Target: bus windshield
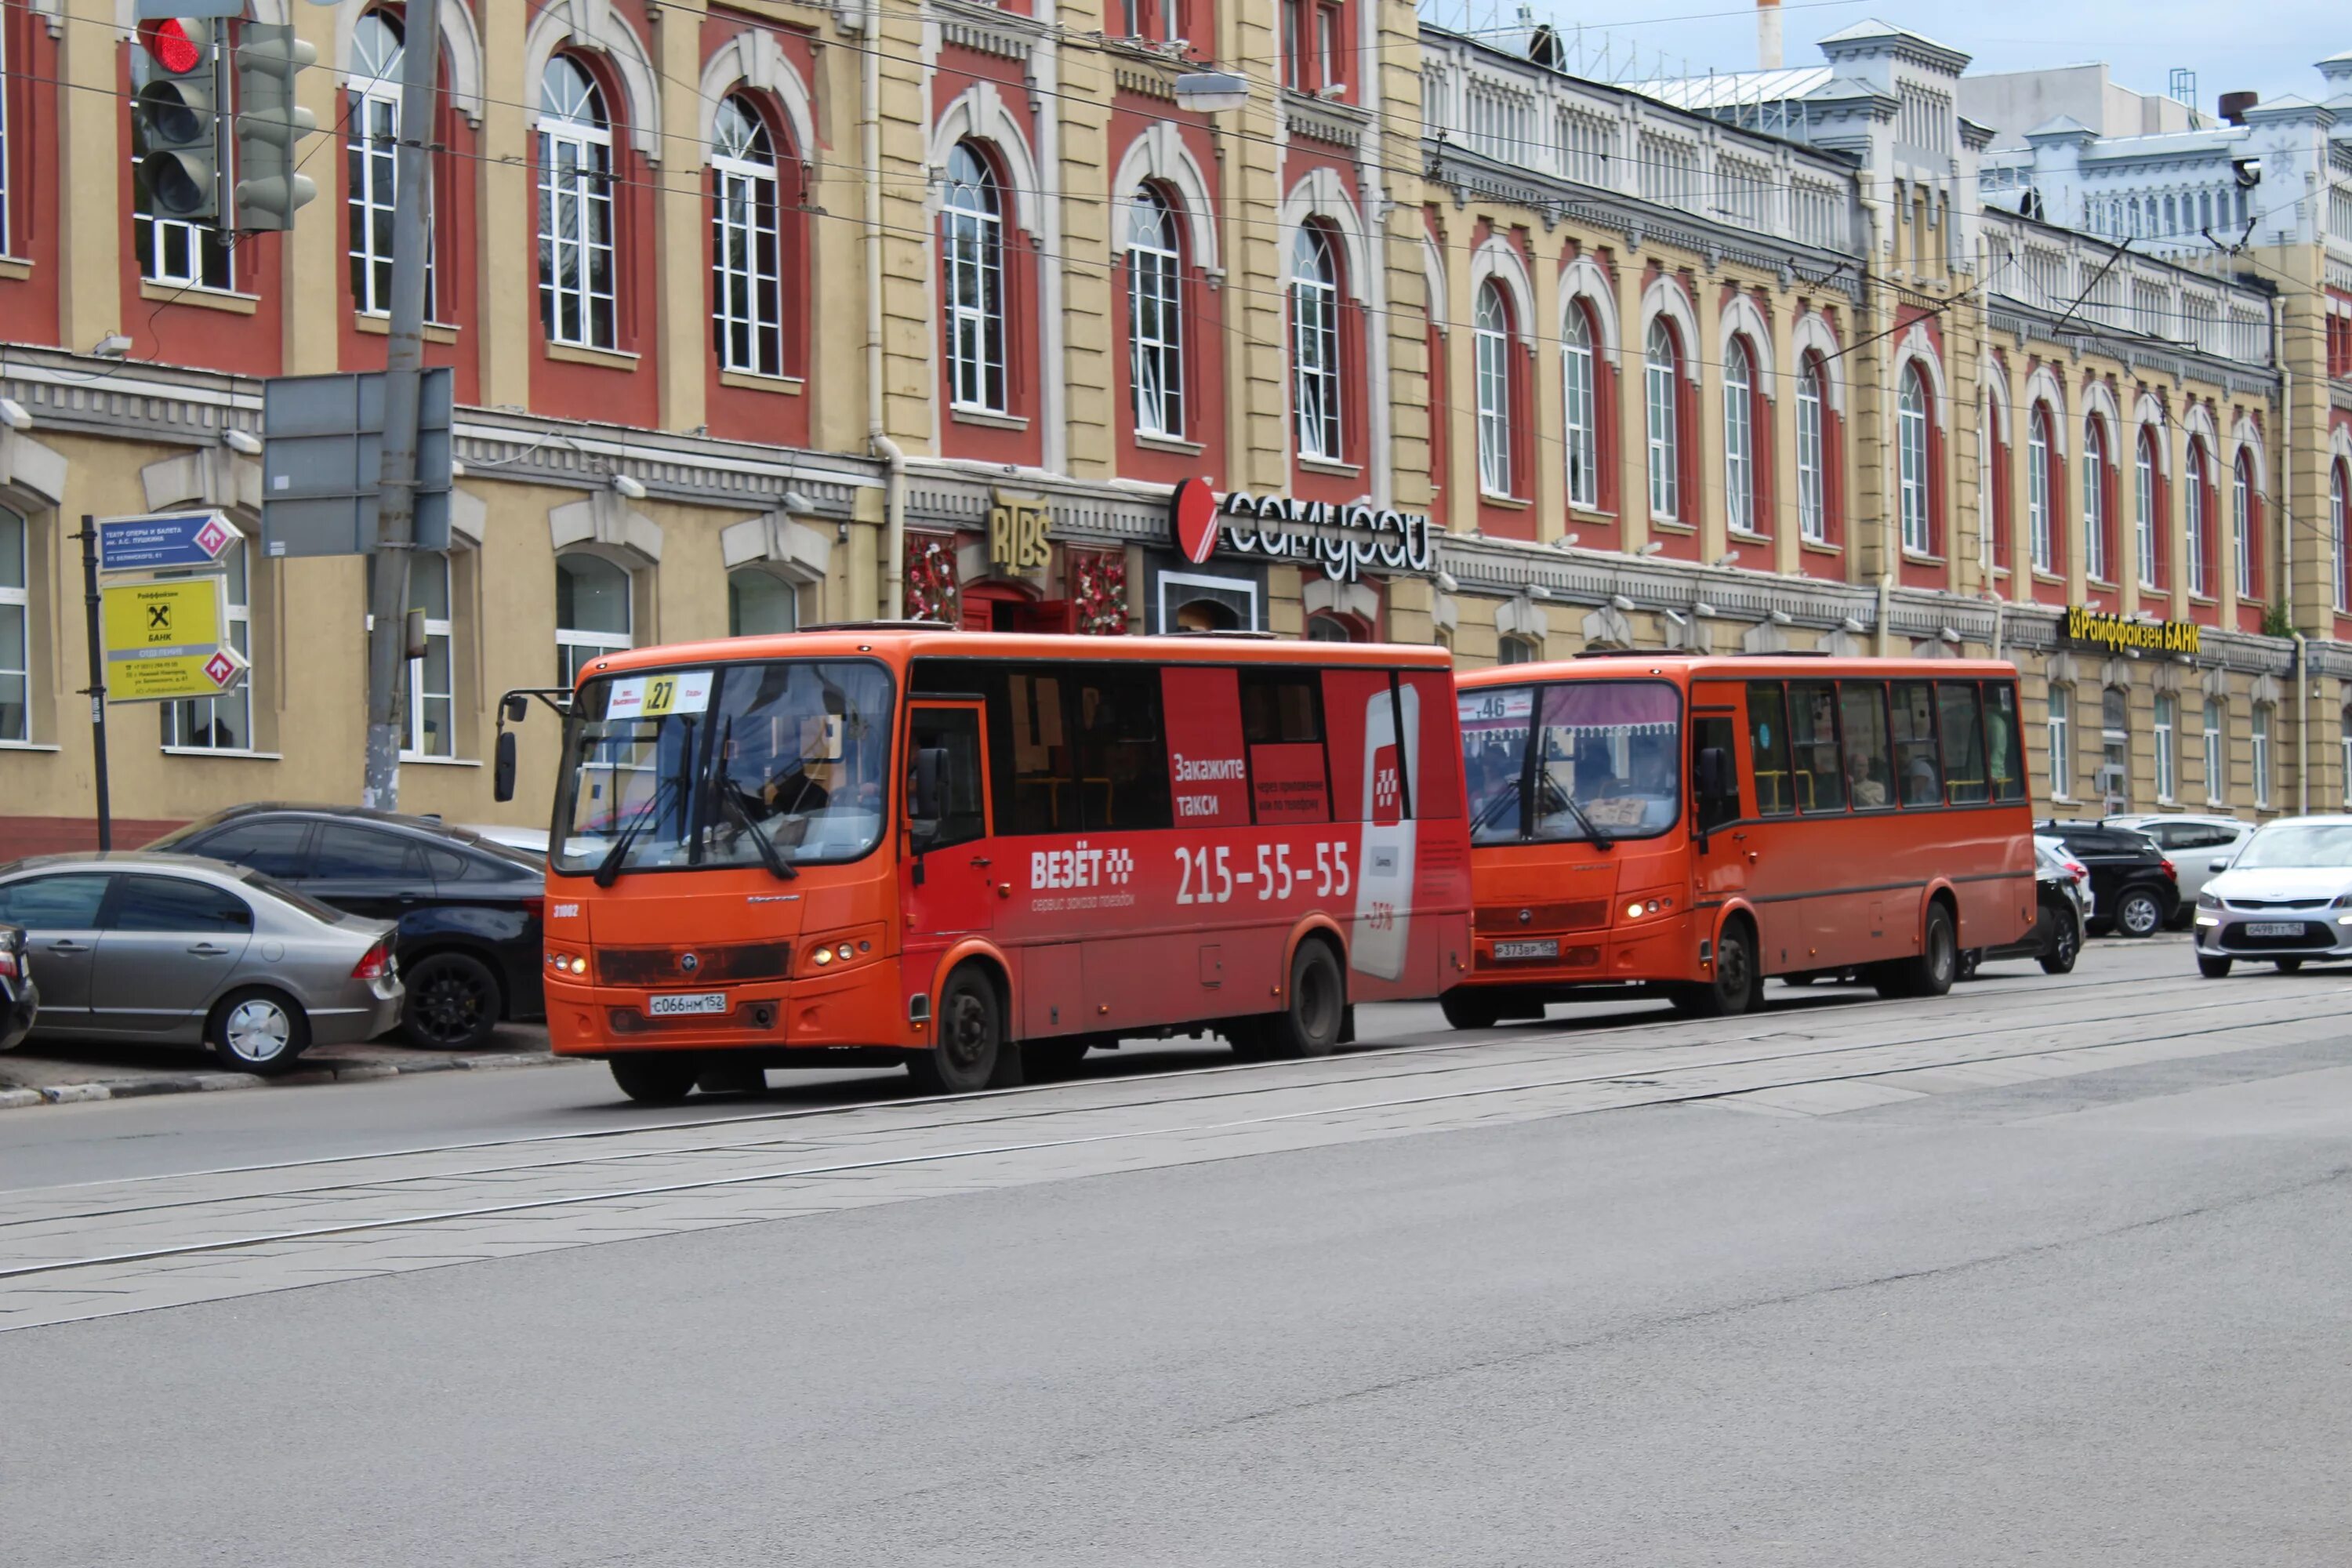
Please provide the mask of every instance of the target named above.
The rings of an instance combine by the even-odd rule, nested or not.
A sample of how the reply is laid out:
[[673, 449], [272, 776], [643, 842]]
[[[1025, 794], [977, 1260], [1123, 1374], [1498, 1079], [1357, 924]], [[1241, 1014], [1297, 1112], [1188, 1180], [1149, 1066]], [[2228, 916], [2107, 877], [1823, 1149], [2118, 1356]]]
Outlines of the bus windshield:
[[1667, 682], [1643, 680], [1588, 680], [1534, 687], [1483, 687], [1461, 692], [1459, 702], [1474, 845], [1533, 840], [1607, 842], [1658, 837], [1673, 826], [1680, 812], [1681, 714], [1677, 691]]
[[879, 842], [885, 819], [893, 683], [883, 666], [864, 660], [788, 660], [635, 672], [596, 679], [583, 684], [567, 726], [564, 773], [559, 785], [550, 864], [559, 873], [766, 865], [786, 876], [799, 866], [858, 859]]

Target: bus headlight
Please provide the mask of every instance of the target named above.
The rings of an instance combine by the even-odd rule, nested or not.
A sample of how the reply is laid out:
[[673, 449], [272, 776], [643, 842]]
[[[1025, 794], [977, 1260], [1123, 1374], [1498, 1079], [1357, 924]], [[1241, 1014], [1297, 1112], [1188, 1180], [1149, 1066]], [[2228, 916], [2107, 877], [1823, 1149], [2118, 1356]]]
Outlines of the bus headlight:
[[1675, 894], [1667, 892], [1630, 896], [1622, 907], [1623, 918], [1629, 921], [1640, 921], [1672, 912], [1675, 909], [1677, 900]]
[[842, 932], [828, 932], [804, 946], [796, 971], [804, 975], [821, 972], [832, 973], [877, 958], [884, 928], [878, 926], [870, 926]]
[[584, 976], [589, 967], [585, 956], [549, 949], [545, 960], [548, 967], [559, 974], [568, 976]]

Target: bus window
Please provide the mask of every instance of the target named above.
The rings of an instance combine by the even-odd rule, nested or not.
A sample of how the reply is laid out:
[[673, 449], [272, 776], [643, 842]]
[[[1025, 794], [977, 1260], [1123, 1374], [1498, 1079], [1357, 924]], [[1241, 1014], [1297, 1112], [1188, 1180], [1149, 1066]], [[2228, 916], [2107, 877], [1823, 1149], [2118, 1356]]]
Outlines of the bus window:
[[1322, 675], [1334, 820], [1395, 823], [1409, 814], [1408, 777], [1391, 675], [1384, 669], [1326, 669]]
[[1070, 671], [1076, 717], [1077, 784], [1084, 827], [1089, 831], [1163, 829], [1171, 825], [1168, 760], [1160, 720], [1159, 671], [1144, 664], [1076, 667]]
[[1458, 818], [1464, 814], [1457, 759], [1449, 753], [1451, 742], [1441, 719], [1446, 708], [1455, 702], [1451, 675], [1437, 670], [1416, 670], [1399, 673], [1401, 695], [1409, 694], [1407, 714], [1419, 732], [1410, 771], [1414, 816], [1421, 820]]
[[1955, 805], [1981, 805], [1989, 800], [1981, 721], [1976, 687], [1971, 683], [1942, 682], [1937, 688], [1943, 755], [1950, 802]]
[[1314, 824], [1332, 820], [1323, 735], [1319, 683], [1313, 672], [1245, 668], [1238, 674], [1244, 741], [1247, 747], [1254, 822], [1263, 825]]
[[1897, 682], [1891, 687], [1895, 755], [1902, 805], [1907, 807], [1938, 806], [1944, 803], [1943, 780], [1938, 762], [1936, 724], [1932, 689], [1927, 682]]
[[1032, 835], [1076, 830], [1079, 825], [1072, 757], [1066, 732], [1065, 671], [1053, 666], [992, 670], [989, 677], [992, 751], [1001, 784], [996, 793], [1000, 832], [1014, 835]]
[[1459, 692], [1457, 708], [1462, 733], [1472, 842], [1496, 843], [1515, 841], [1523, 835], [1522, 788], [1534, 703], [1534, 689], [1527, 687], [1486, 687]]
[[1692, 756], [1694, 776], [1702, 791], [1705, 787], [1704, 776], [1698, 773], [1698, 760], [1707, 749], [1717, 750], [1730, 765], [1731, 792], [1727, 797], [1698, 796], [1695, 805], [1696, 830], [1703, 835], [1739, 819], [1742, 814], [1737, 776], [1736, 721], [1727, 713], [1694, 716]]
[[1542, 688], [1530, 834], [1538, 840], [1569, 841], [1588, 839], [1595, 830], [1612, 838], [1654, 837], [1667, 830], [1679, 815], [1682, 795], [1680, 700], [1675, 688], [1660, 681], [1578, 680]]
[[[905, 795], [918, 851], [927, 852], [982, 837], [987, 834], [982, 778], [981, 711], [975, 708], [939, 708], [917, 706], [911, 712], [909, 722], [909, 786]], [[941, 752], [939, 778], [939, 810], [936, 818], [928, 824], [914, 816], [916, 792], [911, 786], [912, 772], [925, 750]]]
[[1321, 742], [1319, 689], [1313, 673], [1247, 668], [1238, 673], [1244, 741], [1253, 745]]
[[1994, 680], [1984, 684], [1985, 722], [1989, 777], [1992, 785], [1995, 799], [2004, 802], [2022, 800], [2027, 795], [2014, 684]]
[[1843, 682], [1840, 689], [1840, 721], [1849, 797], [1856, 809], [1878, 808], [1892, 805], [1890, 751], [1885, 714], [1885, 688], [1880, 681]]
[[1748, 688], [1751, 765], [1759, 816], [1788, 815], [1796, 808], [1790, 772], [1790, 744], [1784, 692], [1778, 683], [1753, 682]]
[[1809, 814], [1843, 811], [1845, 801], [1843, 774], [1838, 759], [1834, 687], [1827, 683], [1800, 682], [1789, 686], [1790, 740], [1793, 755], [1793, 779], [1799, 809]]
[[1244, 826], [1249, 823], [1247, 767], [1239, 716], [1236, 671], [1230, 668], [1174, 665], [1160, 670], [1175, 823], [1185, 826]]

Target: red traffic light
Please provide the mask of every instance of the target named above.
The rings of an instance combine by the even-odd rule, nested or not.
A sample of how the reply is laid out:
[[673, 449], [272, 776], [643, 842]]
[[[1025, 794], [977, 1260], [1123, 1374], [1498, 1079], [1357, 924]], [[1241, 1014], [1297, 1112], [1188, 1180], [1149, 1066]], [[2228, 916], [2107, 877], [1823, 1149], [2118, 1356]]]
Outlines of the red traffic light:
[[151, 57], [165, 73], [175, 76], [184, 75], [197, 68], [203, 60], [203, 50], [197, 39], [190, 36], [189, 24], [181, 18], [150, 19], [139, 24], [138, 32], [142, 43]]

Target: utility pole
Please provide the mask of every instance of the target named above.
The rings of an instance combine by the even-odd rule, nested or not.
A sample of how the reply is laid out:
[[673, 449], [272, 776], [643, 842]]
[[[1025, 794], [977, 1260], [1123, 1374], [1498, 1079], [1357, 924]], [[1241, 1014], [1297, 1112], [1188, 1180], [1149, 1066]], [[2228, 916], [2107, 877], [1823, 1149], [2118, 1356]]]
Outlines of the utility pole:
[[405, 626], [412, 552], [428, 247], [428, 151], [436, 123], [440, 0], [410, 0], [405, 10], [389, 327], [377, 540], [373, 555], [367, 734], [362, 803], [373, 809], [393, 810], [398, 805], [399, 710], [406, 645]]

